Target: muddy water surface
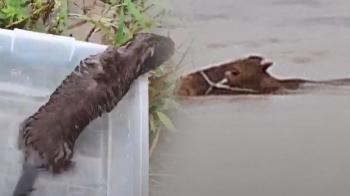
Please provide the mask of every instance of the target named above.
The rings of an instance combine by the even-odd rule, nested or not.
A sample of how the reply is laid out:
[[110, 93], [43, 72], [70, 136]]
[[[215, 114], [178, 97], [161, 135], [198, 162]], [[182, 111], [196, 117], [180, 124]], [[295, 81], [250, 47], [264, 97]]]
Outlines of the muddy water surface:
[[[176, 121], [179, 131], [186, 132], [176, 134], [175, 151], [180, 161], [173, 164], [172, 171], [183, 175], [175, 180], [174, 185], [178, 185], [173, 191], [174, 195], [208, 196], [217, 195], [256, 196], [311, 196], [348, 195], [350, 191], [350, 155], [350, 101], [349, 88], [332, 88], [310, 93], [304, 92], [299, 95], [277, 96], [246, 96], [221, 100], [213, 98], [204, 100], [187, 102], [183, 110], [183, 115]], [[173, 30], [173, 34], [179, 40], [185, 36], [186, 32], [190, 32], [196, 39], [193, 50], [195, 55], [193, 65], [187, 67], [186, 72], [206, 66], [211, 63], [258, 53], [274, 63], [269, 72], [279, 78], [298, 77], [313, 79], [322, 79], [350, 77], [350, 11], [350, 1], [338, 0], [267, 0], [244, 1], [220, 0], [214, 1], [194, 0], [174, 1], [175, 15], [185, 18], [190, 27], [180, 27]], [[170, 166], [175, 161], [169, 161]]]

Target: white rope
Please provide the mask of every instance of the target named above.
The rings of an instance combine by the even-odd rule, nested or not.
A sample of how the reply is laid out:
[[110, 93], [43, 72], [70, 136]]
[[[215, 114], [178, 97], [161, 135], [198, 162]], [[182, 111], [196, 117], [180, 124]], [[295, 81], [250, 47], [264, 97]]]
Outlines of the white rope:
[[259, 91], [251, 89], [236, 87], [231, 87], [228, 85], [226, 85], [224, 84], [228, 82], [227, 78], [225, 78], [220, 81], [216, 83], [212, 82], [208, 77], [203, 71], [199, 71], [199, 72], [205, 80], [210, 86], [206, 91], [205, 94], [206, 95], [210, 92], [211, 92], [214, 87], [221, 89], [225, 89], [233, 91], [244, 92], [249, 92], [258, 93]]

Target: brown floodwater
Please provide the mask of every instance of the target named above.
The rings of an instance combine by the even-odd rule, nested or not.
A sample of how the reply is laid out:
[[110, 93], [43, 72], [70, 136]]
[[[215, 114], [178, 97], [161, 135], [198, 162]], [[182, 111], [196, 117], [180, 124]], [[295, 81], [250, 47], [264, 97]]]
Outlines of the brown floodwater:
[[[193, 196], [231, 195], [238, 196], [337, 196], [348, 195], [350, 191], [350, 155], [350, 91], [349, 87], [307, 89], [299, 92], [295, 95], [275, 96], [245, 96], [220, 98], [202, 98], [184, 102], [181, 116], [175, 121], [180, 133], [174, 133], [173, 152], [178, 161], [164, 159], [164, 164], [172, 165], [170, 171], [179, 175], [172, 182], [172, 195]], [[185, 17], [188, 27], [180, 27], [173, 29], [172, 34], [179, 43], [186, 38], [187, 32], [191, 32], [192, 37], [196, 37], [192, 50], [194, 55], [193, 64], [186, 68], [185, 73], [224, 60], [244, 57], [253, 54], [258, 54], [274, 62], [269, 72], [279, 78], [299, 77], [310, 79], [325, 79], [350, 77], [350, 1], [340, 0], [265, 0], [245, 1], [219, 0], [215, 1], [193, 0], [174, 0], [174, 16]]]

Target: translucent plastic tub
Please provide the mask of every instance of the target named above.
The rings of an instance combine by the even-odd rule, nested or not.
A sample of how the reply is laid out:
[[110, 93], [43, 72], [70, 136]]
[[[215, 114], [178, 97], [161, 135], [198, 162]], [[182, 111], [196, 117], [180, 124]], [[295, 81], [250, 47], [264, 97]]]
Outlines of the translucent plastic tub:
[[[130, 91], [111, 113], [95, 120], [81, 135], [76, 144], [74, 158], [76, 165], [75, 169], [54, 177], [46, 172], [42, 172], [36, 186], [36, 191], [31, 195], [44, 196], [103, 196], [148, 196], [148, 82], [146, 77], [140, 77], [133, 85]], [[92, 54], [102, 52], [107, 46], [77, 41], [73, 38], [49, 35], [16, 29], [12, 30], [0, 30], [0, 124], [1, 128], [0, 135], [0, 195], [6, 196], [11, 195], [21, 171], [21, 153], [16, 147], [16, 137], [18, 133], [18, 123], [36, 111], [40, 105], [47, 101], [47, 97], [73, 69], [81, 60]]]

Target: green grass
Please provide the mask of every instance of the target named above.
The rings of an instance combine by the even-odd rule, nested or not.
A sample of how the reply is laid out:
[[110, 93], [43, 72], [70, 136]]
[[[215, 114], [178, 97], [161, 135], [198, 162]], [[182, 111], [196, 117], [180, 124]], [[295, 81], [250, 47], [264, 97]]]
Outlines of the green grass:
[[[89, 7], [81, 6], [82, 13], [67, 13], [67, 2], [59, 0], [48, 0], [46, 4], [41, 0], [0, 0], [0, 28], [9, 29], [18, 28], [28, 30], [48, 33], [58, 35], [67, 35], [67, 30], [74, 28], [78, 28], [82, 25], [88, 23], [94, 25], [84, 38], [80, 38], [76, 37], [76, 39], [88, 41], [93, 33], [98, 33], [102, 35], [101, 43], [108, 45], [112, 44], [117, 46], [123, 43], [132, 36], [133, 33], [141, 31], [149, 31], [158, 22], [160, 22], [165, 13], [154, 16], [147, 14], [147, 10], [155, 6], [163, 6], [165, 2], [155, 1], [147, 7], [144, 1], [126, 0], [103, 0], [103, 11], [99, 14], [94, 14]], [[177, 104], [172, 97], [171, 93], [174, 87], [175, 79], [170, 77], [176, 68], [175, 63], [171, 60], [150, 73], [149, 82], [149, 115], [150, 119], [149, 123], [150, 133], [150, 155], [152, 155], [157, 143], [161, 131], [168, 130], [176, 130], [171, 120], [176, 113], [177, 109]], [[67, 19], [76, 19], [77, 23], [68, 27], [67, 24]], [[75, 4], [74, 1], [69, 3]]]

